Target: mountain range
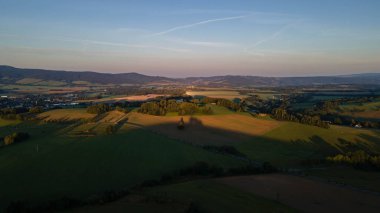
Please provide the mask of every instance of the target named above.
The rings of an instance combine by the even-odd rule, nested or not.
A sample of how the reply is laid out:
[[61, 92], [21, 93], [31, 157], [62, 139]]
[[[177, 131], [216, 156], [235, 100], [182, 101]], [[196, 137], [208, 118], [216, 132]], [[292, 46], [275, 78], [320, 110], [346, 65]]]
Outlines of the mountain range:
[[292, 86], [315, 85], [342, 84], [371, 85], [380, 85], [380, 73], [369, 73], [348, 75], [326, 76], [296, 77], [273, 77], [253, 76], [231, 75], [204, 77], [173, 78], [157, 76], [150, 76], [137, 73], [124, 73], [118, 74], [102, 73], [86, 71], [87, 72], [71, 71], [48, 70], [40, 69], [31, 69], [17, 68], [10, 66], [0, 65], [0, 83], [5, 84], [13, 84], [24, 79], [37, 79], [45, 81], [55, 81], [64, 82], [69, 84], [75, 82], [82, 81], [99, 84], [136, 84], [140, 85], [149, 84], [177, 84], [201, 86], [232, 86], [236, 87], [243, 86]]

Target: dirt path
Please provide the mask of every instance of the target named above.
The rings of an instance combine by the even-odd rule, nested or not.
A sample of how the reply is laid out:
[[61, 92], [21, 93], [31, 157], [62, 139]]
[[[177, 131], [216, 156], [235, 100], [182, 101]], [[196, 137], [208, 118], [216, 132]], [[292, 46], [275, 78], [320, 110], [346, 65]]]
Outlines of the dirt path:
[[337, 186], [308, 179], [294, 176], [278, 174], [270, 174], [268, 175], [260, 175], [232, 177], [217, 179], [217, 181], [228, 185], [233, 186], [263, 197], [275, 200], [277, 200], [282, 203], [305, 212], [356, 212], [380, 212], [380, 196]]

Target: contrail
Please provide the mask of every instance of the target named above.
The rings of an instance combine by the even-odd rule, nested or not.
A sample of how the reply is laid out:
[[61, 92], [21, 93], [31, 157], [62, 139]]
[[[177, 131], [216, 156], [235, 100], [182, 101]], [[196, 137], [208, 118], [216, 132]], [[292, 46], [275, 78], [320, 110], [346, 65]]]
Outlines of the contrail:
[[243, 15], [245, 16], [241, 16], [227, 17], [223, 18], [211, 19], [199, 22], [193, 23], [191, 24], [174, 27], [170, 29], [153, 34], [150, 36], [157, 36], [162, 35], [175, 31], [182, 29], [184, 29], [194, 27], [200, 25], [202, 25], [215, 22], [219, 22], [223, 21], [232, 20], [241, 19], [246, 17], [249, 15]]
[[254, 49], [262, 44], [272, 40], [278, 37], [279, 36], [289, 28], [299, 23], [299, 21], [292, 23], [285, 26], [281, 28], [277, 31], [275, 32], [271, 35], [261, 40], [260, 40], [251, 46], [247, 48], [246, 47], [246, 52], [248, 52]]

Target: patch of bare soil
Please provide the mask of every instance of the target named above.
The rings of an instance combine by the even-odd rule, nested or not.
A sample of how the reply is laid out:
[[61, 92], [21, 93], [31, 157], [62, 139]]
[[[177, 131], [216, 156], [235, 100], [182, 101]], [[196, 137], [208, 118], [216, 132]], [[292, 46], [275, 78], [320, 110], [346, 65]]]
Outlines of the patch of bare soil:
[[258, 175], [248, 176], [230, 177], [218, 179], [216, 181], [238, 188], [269, 199], [277, 200], [282, 203], [305, 212], [347, 212], [380, 212], [380, 196], [374, 194], [321, 182], [316, 181], [300, 177], [280, 174], [270, 174], [268, 175]]

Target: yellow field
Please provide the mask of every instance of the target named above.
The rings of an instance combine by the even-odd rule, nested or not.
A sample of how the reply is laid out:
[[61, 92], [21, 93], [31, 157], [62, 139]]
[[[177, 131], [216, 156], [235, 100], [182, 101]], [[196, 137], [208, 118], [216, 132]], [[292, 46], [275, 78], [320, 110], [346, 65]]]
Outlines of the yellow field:
[[137, 101], [145, 101], [149, 99], [153, 99], [161, 96], [168, 96], [165, 94], [149, 94], [145, 95], [140, 95], [130, 96], [122, 97], [112, 98], [115, 100], [120, 100]]
[[249, 96], [245, 95], [241, 95], [239, 92], [230, 90], [215, 90], [213, 91], [186, 91], [186, 94], [190, 96], [205, 96], [213, 98], [222, 98], [231, 100], [235, 98], [245, 98]]
[[39, 114], [37, 117], [46, 121], [71, 121], [85, 119], [90, 119], [95, 117], [96, 116], [95, 114], [91, 114], [86, 112], [86, 109], [55, 109], [57, 110], [52, 110]]
[[28, 78], [24, 78], [22, 79], [17, 81], [16, 83], [19, 84], [33, 84], [44, 80], [40, 79]]
[[133, 112], [128, 115], [128, 124], [132, 126], [136, 126], [150, 129], [160, 134], [166, 135], [170, 137], [197, 144], [220, 143], [227, 143], [236, 142], [247, 139], [253, 136], [261, 135], [279, 126], [282, 123], [275, 121], [257, 119], [249, 116], [236, 114], [231, 114], [212, 116], [197, 116], [193, 117], [187, 116], [183, 116], [185, 123], [185, 130], [177, 130], [177, 124], [182, 116], [170, 116], [168, 117], [147, 115]]
[[380, 110], [376, 111], [368, 111], [360, 112], [356, 112], [352, 114], [354, 116], [352, 117], [365, 118], [380, 119]]
[[91, 121], [78, 125], [74, 125], [67, 133], [70, 135], [75, 136], [92, 136], [106, 133], [105, 131], [106, 127], [110, 125], [117, 126], [121, 127], [123, 124], [127, 115], [125, 113], [114, 110], [101, 115], [97, 116]]

